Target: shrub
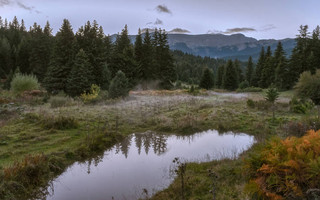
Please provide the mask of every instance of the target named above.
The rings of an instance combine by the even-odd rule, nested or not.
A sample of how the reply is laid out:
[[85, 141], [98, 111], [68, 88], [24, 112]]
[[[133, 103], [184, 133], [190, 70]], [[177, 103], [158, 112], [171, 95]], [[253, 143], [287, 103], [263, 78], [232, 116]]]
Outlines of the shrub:
[[255, 107], [255, 103], [252, 99], [248, 99], [247, 102], [247, 106], [250, 108], [254, 108]]
[[90, 92], [81, 94], [81, 96], [80, 96], [84, 103], [88, 103], [96, 101], [99, 95], [100, 91], [100, 87], [98, 85], [92, 84], [91, 87]]
[[42, 120], [42, 124], [45, 128], [50, 129], [56, 129], [61, 130], [77, 128], [79, 125], [77, 121], [74, 117], [59, 116], [57, 117], [48, 117]]
[[239, 89], [244, 89], [249, 87], [249, 83], [246, 79], [245, 81], [242, 81], [239, 85]]
[[123, 72], [119, 70], [116, 75], [112, 80], [109, 87], [109, 97], [113, 99], [115, 98], [124, 97], [128, 95], [129, 91], [128, 86], [129, 88], [128, 80]]
[[24, 92], [25, 91], [36, 90], [40, 88], [40, 86], [37, 79], [34, 75], [26, 75], [18, 73], [14, 76], [12, 81], [11, 82], [11, 89], [15, 95], [20, 94]]
[[51, 96], [49, 100], [49, 102], [51, 106], [51, 108], [53, 108], [64, 107], [73, 105], [74, 102], [72, 98], [64, 96]]
[[305, 114], [314, 107], [314, 104], [312, 102], [305, 100], [298, 100], [297, 98], [293, 97], [289, 104], [290, 104], [290, 110], [295, 113]]
[[304, 199], [309, 188], [320, 188], [320, 150], [319, 146], [320, 142], [320, 130], [316, 132], [312, 130], [310, 131], [304, 136], [300, 138], [292, 137], [282, 140], [278, 138], [274, 138], [267, 143], [264, 147], [257, 149], [250, 153], [248, 158], [245, 159], [245, 170], [250, 177], [250, 181], [246, 187], [246, 192], [254, 199]]

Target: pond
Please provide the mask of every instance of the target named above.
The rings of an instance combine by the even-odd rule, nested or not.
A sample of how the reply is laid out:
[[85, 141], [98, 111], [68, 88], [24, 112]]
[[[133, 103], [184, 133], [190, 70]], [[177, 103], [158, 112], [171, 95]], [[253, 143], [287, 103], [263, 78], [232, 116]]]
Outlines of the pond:
[[142, 192], [144, 191], [151, 195], [156, 192], [169, 186], [174, 177], [172, 174], [173, 165], [172, 160], [177, 157], [181, 160], [186, 161], [201, 162], [221, 159], [226, 158], [235, 158], [242, 152], [250, 148], [255, 141], [253, 136], [242, 134], [235, 134], [231, 132], [220, 134], [214, 130], [211, 130], [194, 134], [190, 136], [161, 135], [150, 131], [145, 133], [133, 134], [111, 148], [105, 151], [103, 155], [94, 159], [81, 163], [76, 163], [69, 167], [66, 171], [53, 181], [50, 194], [47, 197], [48, 200], [59, 200], [82, 199], [94, 200], [115, 199], [137, 199], [143, 196]]

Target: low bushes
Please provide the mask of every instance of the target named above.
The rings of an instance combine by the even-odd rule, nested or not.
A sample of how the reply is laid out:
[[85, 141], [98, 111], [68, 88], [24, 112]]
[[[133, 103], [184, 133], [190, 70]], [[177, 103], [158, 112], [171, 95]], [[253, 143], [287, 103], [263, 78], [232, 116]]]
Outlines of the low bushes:
[[262, 88], [256, 87], [249, 87], [245, 88], [242, 89], [242, 88], [237, 89], [237, 92], [261, 92], [264, 90]]
[[320, 130], [316, 132], [312, 130], [310, 131], [304, 136], [300, 138], [294, 137], [290, 137], [284, 140], [278, 138], [274, 138], [265, 145], [254, 149], [245, 160], [245, 170], [250, 178], [250, 182], [246, 186], [246, 191], [253, 199], [300, 199], [305, 198], [308, 189], [315, 188], [320, 188]]
[[34, 123], [40, 123], [44, 128], [49, 129], [54, 129], [61, 130], [77, 128], [79, 125], [78, 121], [73, 117], [63, 116], [56, 116], [58, 117], [52, 116], [45, 116], [41, 117], [38, 115], [34, 113], [26, 113], [24, 117], [27, 122]]
[[51, 96], [49, 100], [49, 101], [51, 108], [53, 108], [64, 107], [73, 105], [74, 101], [72, 98], [64, 96]]
[[12, 81], [11, 82], [11, 89], [13, 93], [17, 95], [21, 94], [26, 91], [34, 90], [38, 90], [40, 88], [40, 84], [38, 82], [37, 78], [33, 75], [26, 75], [18, 73], [14, 76]]
[[290, 110], [295, 113], [305, 114], [313, 108], [314, 108], [315, 105], [311, 102], [306, 100], [299, 100], [296, 98], [292, 98], [292, 100], [290, 102]]

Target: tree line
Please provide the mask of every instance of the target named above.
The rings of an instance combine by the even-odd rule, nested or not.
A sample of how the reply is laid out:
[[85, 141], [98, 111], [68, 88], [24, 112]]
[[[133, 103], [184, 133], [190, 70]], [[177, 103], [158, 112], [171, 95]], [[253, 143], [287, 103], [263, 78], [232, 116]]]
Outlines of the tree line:
[[13, 75], [17, 71], [24, 74], [34, 74], [49, 93], [55, 93], [62, 91], [71, 96], [77, 96], [86, 91], [90, 90], [91, 85], [95, 84], [99, 86], [103, 89], [108, 89], [112, 79], [117, 75], [123, 73], [128, 82], [127, 87], [132, 88], [140, 82], [154, 80], [158, 80], [161, 87], [167, 89], [171, 88], [176, 78], [176, 74], [173, 57], [169, 49], [167, 38], [167, 34], [163, 29], [156, 30], [152, 34], [147, 30], [143, 36], [140, 30], [133, 45], [129, 38], [127, 26], [118, 34], [116, 40], [112, 42], [111, 37], [104, 34], [103, 29], [96, 21], [88, 22], [75, 33], [69, 21], [66, 18], [58, 31], [54, 37], [49, 22], [42, 29], [36, 22], [27, 32], [23, 19], [20, 23], [15, 16], [12, 22], [4, 21], [0, 18], [0, 78], [7, 80], [5, 85], [8, 89]]

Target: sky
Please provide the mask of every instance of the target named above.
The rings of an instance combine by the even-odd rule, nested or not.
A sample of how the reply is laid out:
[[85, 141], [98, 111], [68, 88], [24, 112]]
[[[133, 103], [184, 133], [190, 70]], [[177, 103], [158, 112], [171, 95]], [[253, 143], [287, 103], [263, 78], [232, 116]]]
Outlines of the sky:
[[76, 31], [89, 20], [91, 21], [95, 20], [103, 27], [105, 34], [114, 34], [120, 32], [127, 23], [130, 34], [137, 34], [139, 28], [161, 28], [174, 33], [197, 34], [213, 34], [220, 33], [229, 35], [239, 33], [259, 39], [275, 39], [294, 38], [298, 33], [299, 25], [309, 25], [311, 31], [318, 25], [320, 25], [320, 0], [0, 0], [0, 16], [11, 21], [15, 15], [19, 20], [24, 19], [26, 26], [30, 27], [35, 21], [43, 27], [48, 20], [53, 28], [54, 33], [59, 30], [64, 18], [68, 19], [71, 23], [74, 31]]

